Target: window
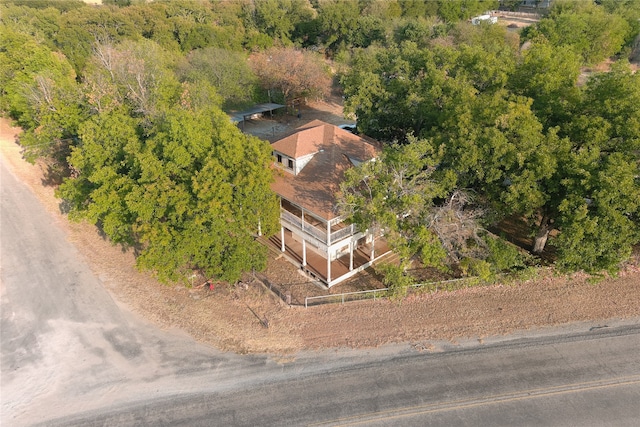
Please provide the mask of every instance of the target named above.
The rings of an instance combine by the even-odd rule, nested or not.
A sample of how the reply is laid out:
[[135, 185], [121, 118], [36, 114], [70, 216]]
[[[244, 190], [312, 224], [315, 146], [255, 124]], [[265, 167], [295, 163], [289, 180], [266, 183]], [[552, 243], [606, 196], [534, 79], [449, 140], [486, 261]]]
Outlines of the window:
[[288, 159], [288, 168], [293, 169], [294, 163], [293, 165], [293, 161], [292, 159]]
[[277, 154], [277, 161], [278, 163], [282, 163], [282, 156], [281, 154]]

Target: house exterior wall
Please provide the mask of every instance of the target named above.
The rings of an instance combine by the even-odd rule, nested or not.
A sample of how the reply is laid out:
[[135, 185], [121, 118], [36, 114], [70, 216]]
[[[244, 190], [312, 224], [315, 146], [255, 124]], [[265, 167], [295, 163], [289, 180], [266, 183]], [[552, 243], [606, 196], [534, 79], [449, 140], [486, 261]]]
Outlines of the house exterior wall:
[[281, 198], [281, 229], [279, 235], [268, 238], [293, 262], [297, 264], [314, 277], [318, 277], [328, 286], [332, 286], [372, 264], [379, 253], [388, 253], [388, 246], [370, 237], [368, 231], [360, 231], [352, 224], [345, 223], [345, 219], [335, 215], [336, 195], [345, 170], [376, 157], [380, 150], [379, 146], [370, 140], [339, 129], [333, 125], [317, 120], [299, 128], [292, 134], [272, 143], [275, 166], [287, 173], [276, 175], [272, 188]]
[[273, 153], [274, 159], [274, 163], [279, 167], [291, 173], [297, 174], [300, 169], [296, 170], [297, 166], [295, 165], [297, 164], [296, 160], [284, 154], [274, 150]]
[[[310, 154], [296, 158], [292, 158], [280, 152], [274, 150], [273, 153], [275, 164], [287, 171], [292, 173], [295, 175], [299, 174], [302, 169], [309, 163], [313, 157], [315, 153]], [[291, 167], [289, 167], [289, 162], [291, 162]]]

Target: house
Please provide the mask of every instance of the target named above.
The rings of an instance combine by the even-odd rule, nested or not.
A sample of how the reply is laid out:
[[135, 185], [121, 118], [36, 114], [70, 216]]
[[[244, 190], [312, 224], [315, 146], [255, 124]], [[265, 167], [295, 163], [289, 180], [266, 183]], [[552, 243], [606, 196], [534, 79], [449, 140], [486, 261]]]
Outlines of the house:
[[322, 121], [315, 120], [298, 128], [292, 134], [272, 143], [275, 167], [279, 170], [271, 189], [280, 197], [281, 230], [279, 234], [270, 238], [289, 259], [296, 264], [306, 273], [330, 287], [352, 276], [371, 265], [389, 251], [385, 241], [367, 230], [358, 230], [354, 224], [347, 223], [337, 210], [337, 195], [346, 170], [376, 157], [380, 150], [379, 143]]

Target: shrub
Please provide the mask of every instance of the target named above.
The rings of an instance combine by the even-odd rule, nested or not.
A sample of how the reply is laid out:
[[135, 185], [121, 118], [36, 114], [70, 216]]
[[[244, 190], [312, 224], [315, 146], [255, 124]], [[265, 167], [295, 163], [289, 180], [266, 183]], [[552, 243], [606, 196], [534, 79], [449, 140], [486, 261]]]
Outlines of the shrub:
[[493, 271], [497, 272], [501, 272], [525, 267], [525, 257], [514, 245], [500, 238], [487, 237], [485, 240], [490, 253], [486, 261], [491, 264]]
[[413, 278], [406, 274], [405, 270], [401, 265], [389, 264], [382, 264], [377, 267], [376, 271], [384, 276], [383, 282], [389, 289], [389, 297], [392, 299], [399, 299], [406, 296], [408, 289], [414, 282]]

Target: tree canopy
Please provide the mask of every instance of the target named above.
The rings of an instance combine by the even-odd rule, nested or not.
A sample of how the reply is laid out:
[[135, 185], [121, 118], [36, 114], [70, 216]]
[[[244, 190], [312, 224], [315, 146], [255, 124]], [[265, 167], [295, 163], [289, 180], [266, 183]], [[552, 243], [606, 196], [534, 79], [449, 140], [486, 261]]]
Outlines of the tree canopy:
[[431, 174], [434, 180], [454, 181], [449, 190], [465, 189], [476, 194], [475, 203], [486, 211], [483, 225], [488, 226], [507, 216], [514, 215], [528, 220], [535, 238], [532, 251], [541, 253], [552, 228], [560, 231], [552, 244], [557, 248], [558, 266], [571, 270], [582, 269], [589, 271], [614, 270], [630, 255], [632, 246], [640, 241], [638, 206], [640, 199], [638, 132], [638, 83], [640, 78], [622, 60], [608, 72], [596, 73], [582, 87], [578, 81], [581, 62], [580, 53], [568, 45], [556, 46], [544, 37], [535, 38], [529, 47], [520, 52], [514, 49], [508, 37], [473, 38], [470, 31], [453, 45], [421, 47], [413, 42], [402, 42], [398, 47], [366, 50], [354, 56], [351, 69], [342, 79], [345, 89], [347, 110], [357, 116], [359, 129], [388, 143], [414, 145], [415, 139], [429, 141], [428, 151], [439, 153], [439, 160]]
[[266, 233], [274, 233], [277, 222], [277, 206], [275, 196], [269, 191], [271, 153], [267, 143], [241, 133], [216, 105], [201, 105], [197, 98], [202, 88], [185, 84], [177, 107], [166, 106], [163, 112], [149, 122], [143, 117], [135, 117], [123, 106], [93, 117], [82, 125], [79, 132], [80, 144], [73, 148], [69, 161], [74, 174], [60, 185], [57, 194], [67, 202], [71, 217], [87, 219], [97, 224], [113, 242], [135, 247], [139, 251], [138, 262], [140, 266], [155, 271], [163, 280], [175, 280], [195, 269], [200, 270], [207, 276], [234, 282], [245, 271], [263, 268], [265, 260], [264, 249], [253, 239], [260, 229]]

